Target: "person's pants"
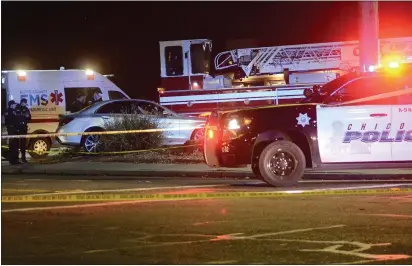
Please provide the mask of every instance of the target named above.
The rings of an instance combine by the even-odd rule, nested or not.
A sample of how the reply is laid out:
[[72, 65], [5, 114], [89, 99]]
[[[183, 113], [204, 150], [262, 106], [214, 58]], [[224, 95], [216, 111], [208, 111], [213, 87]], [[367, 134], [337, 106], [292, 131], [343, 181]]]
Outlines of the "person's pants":
[[[19, 150], [19, 139], [15, 138], [11, 138], [10, 140], [9, 138], [9, 152], [8, 159], [10, 163], [17, 163], [19, 158], [18, 154]], [[14, 130], [10, 130], [9, 132], [8, 130], [8, 135], [16, 135], [16, 131]]]
[[[21, 154], [21, 158], [24, 162], [26, 159], [26, 138], [20, 138], [19, 141], [19, 146]], [[20, 135], [24, 135], [27, 133], [23, 133]]]
[[[21, 157], [22, 161], [25, 161], [26, 159], [26, 138], [19, 138], [18, 141], [18, 145], [21, 153]], [[18, 135], [26, 135], [28, 131], [27, 130], [27, 129], [23, 127], [18, 129]]]

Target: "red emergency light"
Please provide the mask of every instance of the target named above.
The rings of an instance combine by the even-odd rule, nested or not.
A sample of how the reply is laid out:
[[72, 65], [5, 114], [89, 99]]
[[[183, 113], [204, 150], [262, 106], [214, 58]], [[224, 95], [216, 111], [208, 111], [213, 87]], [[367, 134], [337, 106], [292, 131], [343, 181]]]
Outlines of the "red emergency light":
[[18, 71], [17, 74], [18, 81], [22, 81], [20, 82], [26, 81], [26, 72], [24, 71]]
[[90, 80], [94, 80], [94, 72], [91, 70], [86, 70], [87, 79]]

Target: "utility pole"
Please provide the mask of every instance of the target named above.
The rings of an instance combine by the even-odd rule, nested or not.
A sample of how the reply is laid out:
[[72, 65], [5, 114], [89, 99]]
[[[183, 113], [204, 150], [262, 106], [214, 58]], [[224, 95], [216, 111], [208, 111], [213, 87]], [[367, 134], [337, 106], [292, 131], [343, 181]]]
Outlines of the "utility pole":
[[360, 36], [359, 40], [360, 48], [360, 68], [361, 72], [373, 71], [379, 63], [380, 54], [379, 41], [379, 29], [378, 6], [378, 1], [359, 1], [360, 9]]

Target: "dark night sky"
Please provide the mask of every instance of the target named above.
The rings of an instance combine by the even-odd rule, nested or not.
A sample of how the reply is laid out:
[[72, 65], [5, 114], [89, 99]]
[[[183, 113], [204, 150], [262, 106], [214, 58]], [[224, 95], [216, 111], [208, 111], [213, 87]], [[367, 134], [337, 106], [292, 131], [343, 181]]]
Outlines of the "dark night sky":
[[[204, 38], [212, 39], [214, 50], [221, 50], [226, 40], [240, 38], [252, 38], [258, 40], [260, 45], [297, 44], [316, 42], [341, 41], [358, 39], [358, 2], [352, 2], [59, 2], [2, 2], [2, 52], [1, 57], [2, 69], [57, 69], [61, 66], [68, 68], [83, 68], [90, 67], [103, 74], [115, 74], [115, 83], [131, 96], [156, 100], [160, 74], [158, 42], [162, 40]], [[412, 36], [412, 2], [380, 2], [380, 38]]]

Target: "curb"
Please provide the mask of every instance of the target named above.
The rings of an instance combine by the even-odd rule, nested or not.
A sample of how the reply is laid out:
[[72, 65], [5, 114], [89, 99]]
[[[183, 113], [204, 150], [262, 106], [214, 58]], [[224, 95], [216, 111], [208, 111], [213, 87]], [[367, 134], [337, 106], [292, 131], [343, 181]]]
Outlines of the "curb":
[[176, 171], [152, 171], [148, 170], [140, 171], [121, 171], [83, 170], [58, 170], [36, 169], [18, 168], [13, 169], [2, 169], [2, 174], [11, 175], [31, 174], [36, 175], [51, 175], [74, 176], [98, 176], [102, 178], [109, 177], [117, 176], [122, 177], [156, 177], [160, 178], [169, 177], [204, 177], [223, 178], [228, 177], [235, 178], [233, 177], [240, 178], [253, 177], [253, 172], [236, 172], [214, 171], [207, 172], [201, 171], [192, 171], [188, 172]]
[[[49, 175], [57, 175], [70, 177], [73, 176], [81, 176], [94, 177], [90, 179], [111, 179], [116, 176], [125, 179], [134, 179], [142, 177], [146, 177], [162, 179], [166, 177], [182, 178], [186, 177], [195, 178], [248, 178], [255, 179], [253, 172], [242, 172], [230, 171], [230, 172], [219, 170], [205, 172], [203, 171], [192, 171], [188, 172], [176, 171], [152, 171], [148, 170], [136, 171], [114, 171], [92, 170], [58, 170], [36, 169], [29, 167], [19, 168], [10, 168], [2, 169], [2, 175]], [[303, 178], [303, 179], [322, 180], [337, 180], [348, 179], [356, 177], [356, 180], [379, 179], [412, 179], [412, 174], [369, 174], [353, 172], [352, 173], [336, 172], [307, 172]]]

